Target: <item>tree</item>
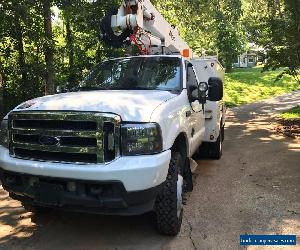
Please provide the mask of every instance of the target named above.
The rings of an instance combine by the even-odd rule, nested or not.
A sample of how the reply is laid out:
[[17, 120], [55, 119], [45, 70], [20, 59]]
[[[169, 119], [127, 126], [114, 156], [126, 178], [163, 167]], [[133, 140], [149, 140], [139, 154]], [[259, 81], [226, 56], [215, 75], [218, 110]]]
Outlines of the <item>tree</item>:
[[43, 67], [37, 51], [39, 51], [39, 44], [42, 36], [39, 32], [40, 23], [39, 16], [36, 5], [36, 2], [32, 0], [23, 0], [19, 1], [15, 0], [0, 1], [0, 52], [1, 72], [3, 80], [3, 99], [5, 112], [17, 104], [23, 101], [34, 97], [40, 95], [40, 86], [43, 75], [42, 69]]
[[[110, 8], [119, 6], [121, 0], [106, 1], [102, 0], [43, 0], [39, 1], [31, 0], [0, 0], [0, 69], [3, 80], [2, 84], [4, 96], [4, 104], [6, 111], [25, 100], [46, 94], [54, 93], [55, 85], [63, 85], [67, 82], [71, 85], [77, 85], [94, 65], [107, 58], [121, 56], [125, 53], [123, 49], [113, 49], [108, 47], [103, 43], [99, 34], [99, 26], [101, 18], [107, 13]], [[178, 1], [172, 0], [164, 1], [152, 0], [152, 2], [169, 22], [177, 27], [180, 34], [197, 55], [218, 55], [223, 65], [230, 69], [237, 56], [248, 41], [255, 42], [268, 50], [268, 62], [265, 69], [281, 67], [287, 67], [285, 73], [290, 73], [296, 77], [299, 70], [299, 0], [215, 0], [211, 1], [203, 0], [186, 0]], [[51, 11], [58, 9], [59, 18], [53, 16]]]
[[284, 74], [292, 75], [300, 84], [299, 74], [300, 74], [300, 28], [300, 0], [258, 0], [256, 1], [251, 1], [246, 12], [245, 24], [249, 35], [248, 38], [252, 41], [264, 48], [266, 51], [265, 57], [266, 63], [263, 70], [274, 70], [283, 67], [284, 71], [278, 77], [279, 80]]
[[162, 13], [169, 23], [173, 24], [178, 27], [181, 35], [188, 43], [197, 55], [214, 55], [218, 54], [222, 63], [227, 69], [231, 69], [233, 63], [236, 59], [242, 48], [245, 42], [244, 33], [241, 23], [242, 11], [242, 5], [241, 0], [215, 0], [211, 2], [204, 0], [197, 0], [191, 1], [185, 0], [180, 2], [176, 1], [152, 1], [155, 5]]
[[44, 27], [45, 35], [45, 45], [44, 52], [46, 64], [46, 76], [45, 93], [46, 95], [55, 93], [54, 78], [54, 66], [53, 62], [54, 54], [54, 49], [52, 33], [52, 29], [51, 10], [51, 0], [43, 0], [42, 4], [43, 4]]
[[[269, 43], [265, 45], [267, 52], [267, 57], [266, 55], [267, 63], [265, 66], [265, 70], [276, 69], [281, 67], [285, 67], [284, 72], [277, 77], [280, 78], [285, 74], [292, 75], [300, 84], [300, 76], [299, 78], [300, 70], [300, 0], [285, 0], [284, 3], [285, 6], [283, 10], [280, 5], [277, 4], [281, 2], [278, 0], [277, 3], [269, 0], [269, 3], [272, 15], [270, 15], [267, 21], [267, 25], [270, 27], [269, 34], [271, 38]], [[281, 32], [284, 30], [286, 32]]]
[[242, 5], [241, 0], [228, 0], [220, 1], [218, 0], [215, 6], [215, 23], [217, 31], [216, 41], [216, 45], [218, 49], [219, 54], [219, 58], [221, 62], [227, 70], [231, 70], [233, 64], [236, 60], [242, 49], [245, 44], [244, 37], [244, 32], [241, 25], [242, 9]]
[[75, 85], [76, 81], [76, 72], [75, 61], [74, 55], [75, 57], [74, 44], [74, 37], [72, 28], [73, 24], [76, 25], [76, 21], [75, 23], [73, 17], [77, 15], [77, 9], [78, 11], [77, 5], [80, 5], [80, 1], [78, 1], [62, 0], [57, 2], [57, 5], [61, 10], [63, 21], [65, 24], [65, 37], [67, 56], [68, 54], [67, 82], [71, 85]]
[[15, 38], [16, 46], [18, 53], [18, 63], [20, 68], [20, 72], [22, 76], [21, 78], [21, 82], [23, 86], [22, 89], [25, 90], [28, 83], [28, 77], [27, 73], [24, 48], [23, 41], [23, 31], [21, 25], [21, 14], [24, 10], [22, 5], [18, 4], [14, 5], [12, 9], [13, 11], [13, 16], [14, 20], [13, 25], [13, 37]]
[[1, 72], [1, 69], [0, 72], [0, 119], [2, 119], [4, 115], [4, 109], [3, 94], [3, 80]]
[[218, 24], [217, 25], [217, 30], [216, 45], [218, 49], [219, 54], [219, 59], [223, 65], [224, 65], [227, 70], [231, 70], [232, 66], [232, 65], [236, 60], [242, 49], [241, 35], [239, 34], [235, 28], [235, 26], [230, 23], [222, 12], [223, 11], [217, 10], [215, 14], [215, 19]]
[[[3, 11], [5, 16], [3, 16], [4, 24], [11, 22], [11, 27], [9, 31], [9, 35], [12, 39], [11, 43], [12, 42], [16, 49], [17, 55], [16, 59], [18, 66], [18, 72], [21, 76], [20, 82], [22, 91], [21, 96], [25, 98], [26, 94], [25, 90], [28, 84], [28, 75], [26, 62], [25, 57], [24, 44], [24, 40], [23, 35], [24, 31], [22, 25], [24, 23], [28, 16], [27, 10], [26, 6], [22, 5], [22, 3], [11, 1], [2, 4]], [[3, 29], [1, 33], [5, 33]], [[2, 28], [5, 29], [4, 25]]]
[[209, 1], [203, 0], [197, 0], [191, 1], [187, 0], [181, 1], [157, 1], [151, 1], [162, 14], [166, 19], [169, 23], [177, 27], [181, 35], [193, 50], [196, 54], [201, 55], [204, 53], [209, 55], [213, 55], [217, 54], [217, 50], [215, 42], [216, 33], [215, 24], [213, 16], [213, 5]]

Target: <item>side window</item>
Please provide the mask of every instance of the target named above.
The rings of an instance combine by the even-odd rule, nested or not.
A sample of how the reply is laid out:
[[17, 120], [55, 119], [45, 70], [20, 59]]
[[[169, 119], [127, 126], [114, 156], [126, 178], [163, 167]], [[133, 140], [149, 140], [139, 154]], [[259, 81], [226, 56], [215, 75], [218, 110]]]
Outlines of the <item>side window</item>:
[[187, 87], [192, 86], [198, 86], [198, 82], [194, 71], [193, 67], [187, 67]]

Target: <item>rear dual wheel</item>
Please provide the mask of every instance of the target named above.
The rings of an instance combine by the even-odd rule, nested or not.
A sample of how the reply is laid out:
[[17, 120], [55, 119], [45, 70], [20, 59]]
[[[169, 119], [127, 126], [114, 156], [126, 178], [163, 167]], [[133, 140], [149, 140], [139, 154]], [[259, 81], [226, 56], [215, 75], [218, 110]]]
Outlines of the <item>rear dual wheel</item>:
[[209, 157], [212, 159], [218, 160], [221, 159], [222, 155], [223, 146], [223, 142], [225, 137], [225, 130], [224, 125], [221, 124], [220, 129], [219, 137], [218, 137], [216, 142], [210, 143], [209, 153]]
[[224, 126], [221, 126], [219, 135], [216, 141], [214, 142], [206, 142], [201, 145], [199, 149], [200, 157], [208, 158], [212, 159], [217, 160], [221, 159], [222, 155], [223, 148], [223, 144], [225, 133]]
[[219, 136], [216, 141], [217, 142], [214, 142], [209, 144], [208, 153], [209, 158], [217, 160], [221, 159], [222, 153], [222, 141], [223, 143], [221, 132]]

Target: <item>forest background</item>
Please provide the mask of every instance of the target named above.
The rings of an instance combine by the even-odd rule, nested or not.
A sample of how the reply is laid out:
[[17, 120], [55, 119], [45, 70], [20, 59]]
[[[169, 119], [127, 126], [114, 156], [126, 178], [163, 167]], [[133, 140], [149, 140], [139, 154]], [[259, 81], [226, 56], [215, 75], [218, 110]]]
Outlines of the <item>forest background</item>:
[[[118, 7], [121, 1], [91, 0], [0, 0], [0, 115], [8, 111], [21, 102], [40, 96], [54, 93], [57, 86], [67, 84], [74, 85], [79, 83], [91, 68], [105, 59], [124, 55], [124, 49], [113, 49], [105, 45], [101, 39], [99, 28], [101, 19], [113, 6]], [[230, 73], [232, 64], [237, 60], [238, 55], [250, 49], [249, 44], [255, 44], [264, 49], [266, 62], [263, 69], [268, 70], [281, 69], [278, 79], [286, 73], [299, 83], [300, 55], [300, 0], [186, 0], [178, 1], [172, 0], [162, 1], [156, 0], [152, 2], [170, 23], [178, 27], [181, 35], [198, 55], [218, 55], [221, 62]]]

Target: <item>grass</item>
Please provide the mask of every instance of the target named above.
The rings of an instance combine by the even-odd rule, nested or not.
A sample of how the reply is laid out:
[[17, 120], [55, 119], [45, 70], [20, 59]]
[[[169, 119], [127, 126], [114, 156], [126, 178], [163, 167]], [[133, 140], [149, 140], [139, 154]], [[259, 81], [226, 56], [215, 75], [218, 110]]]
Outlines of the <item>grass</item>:
[[280, 116], [280, 118], [287, 120], [298, 119], [300, 119], [300, 106], [297, 106], [287, 111], [283, 112]]
[[284, 76], [280, 81], [274, 82], [278, 74], [283, 71], [280, 70], [261, 73], [262, 69], [263, 68], [257, 67], [256, 68], [244, 69], [234, 69], [234, 71], [230, 73], [226, 73], [225, 79], [225, 101], [227, 106], [230, 107], [236, 106], [253, 102], [290, 92], [297, 90], [300, 90], [300, 85], [295, 81], [293, 77], [289, 76]]

